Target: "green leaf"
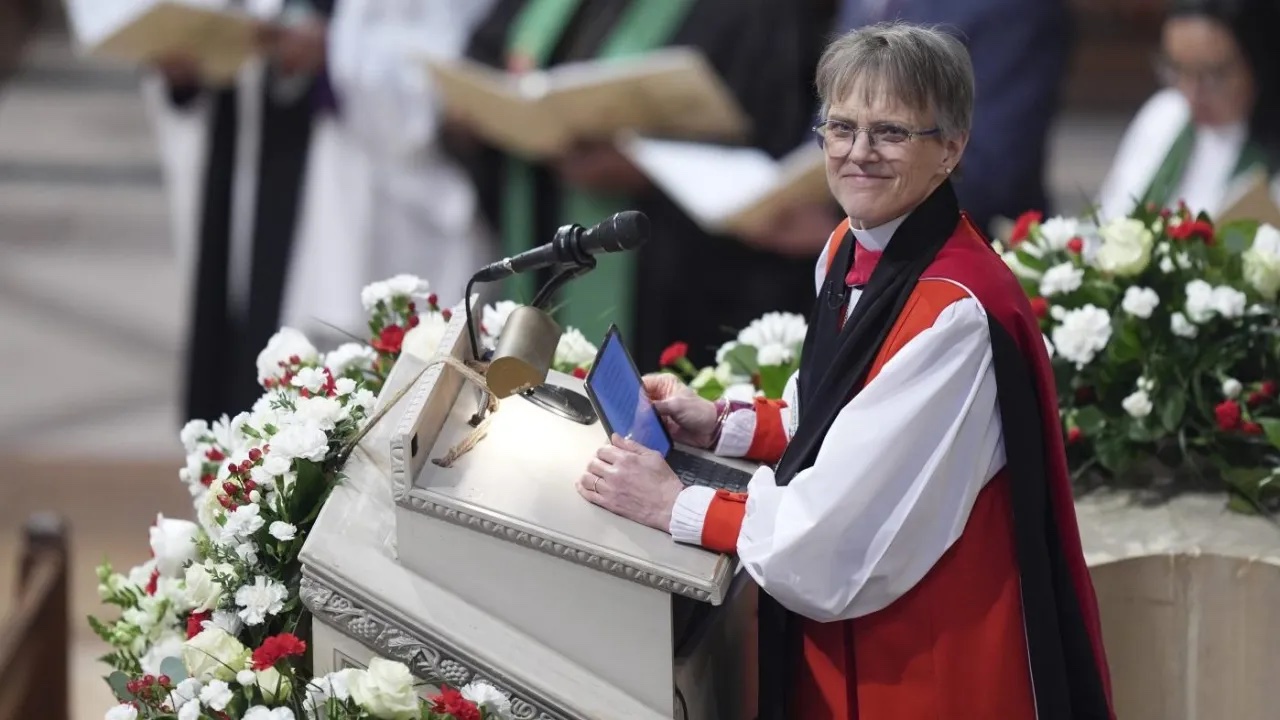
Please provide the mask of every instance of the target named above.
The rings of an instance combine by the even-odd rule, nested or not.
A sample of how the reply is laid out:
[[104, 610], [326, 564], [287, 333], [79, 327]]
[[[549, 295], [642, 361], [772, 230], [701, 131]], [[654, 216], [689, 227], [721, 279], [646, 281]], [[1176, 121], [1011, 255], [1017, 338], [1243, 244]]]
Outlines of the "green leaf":
[[1092, 436], [1097, 434], [1102, 430], [1105, 423], [1105, 417], [1098, 407], [1090, 405], [1077, 410], [1075, 416], [1075, 423], [1086, 436]]
[[761, 367], [759, 371], [761, 389], [767, 398], [776, 399], [781, 398], [791, 374], [791, 368], [785, 366], [771, 366]]
[[1112, 474], [1118, 474], [1124, 471], [1131, 461], [1131, 454], [1124, 437], [1104, 436], [1101, 440], [1096, 443], [1097, 457], [1100, 465]]
[[725, 354], [724, 361], [729, 364], [734, 375], [753, 376], [759, 369], [756, 348], [749, 345], [739, 344]]
[[161, 673], [168, 676], [175, 686], [187, 678], [187, 672], [183, 661], [177, 657], [168, 657], [163, 660], [160, 667]]
[[1261, 418], [1257, 420], [1263, 428], [1267, 438], [1273, 446], [1280, 448], [1280, 419], [1270, 418]]
[[702, 386], [697, 389], [697, 392], [700, 397], [713, 401], [719, 399], [723, 394], [726, 388], [716, 378], [711, 378], [705, 382]]
[[326, 492], [326, 482], [324, 472], [321, 465], [307, 460], [296, 459], [297, 478], [289, 496], [288, 503], [289, 518], [302, 518], [310, 516], [316, 509]]
[[1132, 322], [1124, 322], [1119, 324], [1108, 345], [1111, 358], [1118, 363], [1122, 363], [1140, 359], [1143, 355], [1143, 347], [1136, 328]]
[[1186, 396], [1180, 391], [1175, 391], [1167, 394], [1160, 398], [1158, 411], [1161, 425], [1166, 431], [1173, 433], [1177, 431], [1181, 425], [1186, 409]]
[[135, 695], [127, 690], [127, 685], [130, 679], [125, 673], [118, 670], [107, 676], [106, 681], [116, 698], [121, 702], [127, 702], [135, 699]]
[[1048, 269], [1049, 265], [1048, 261], [1040, 257], [1035, 256], [1020, 247], [1014, 251], [1019, 263], [1029, 269], [1042, 273]]

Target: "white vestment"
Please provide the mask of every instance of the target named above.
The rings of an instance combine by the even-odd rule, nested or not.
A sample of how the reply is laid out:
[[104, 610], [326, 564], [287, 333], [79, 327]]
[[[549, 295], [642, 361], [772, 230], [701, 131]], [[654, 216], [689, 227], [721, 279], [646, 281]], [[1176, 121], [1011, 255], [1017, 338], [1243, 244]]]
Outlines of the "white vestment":
[[[332, 289], [359, 281], [352, 278], [353, 259], [359, 251], [357, 229], [364, 222], [363, 196], [344, 193], [346, 183], [359, 183], [366, 172], [360, 154], [350, 149], [334, 118], [326, 113], [316, 113], [297, 216], [280, 322], [316, 336], [331, 333], [325, 322], [359, 332], [363, 324], [358, 314], [343, 315], [349, 303]], [[186, 107], [176, 107], [169, 101], [167, 85], [156, 73], [149, 73], [142, 82], [143, 97], [157, 137], [162, 171], [169, 205], [176, 255], [185, 277], [194, 281], [210, 125], [210, 102], [201, 96]], [[238, 129], [228, 280], [231, 303], [242, 311], [247, 306], [261, 121], [265, 61], [259, 57], [245, 64], [237, 78]], [[285, 0], [247, 0], [246, 9], [261, 19], [279, 16]], [[228, 6], [226, 0], [201, 0], [201, 4]]]
[[[340, 128], [363, 157], [370, 171], [364, 187], [347, 184], [348, 192], [361, 194], [369, 209], [355, 235], [363, 251], [355, 273], [366, 283], [401, 273], [412, 273], [427, 280], [443, 306], [460, 301], [468, 278], [497, 253], [478, 219], [476, 193], [467, 174], [443, 151], [439, 138], [442, 113], [426, 68], [425, 58], [456, 58], [463, 53], [472, 31], [491, 8], [492, 0], [340, 0], [330, 30], [330, 78], [340, 102]], [[342, 290], [358, 311], [359, 287]]]
[[[1190, 120], [1190, 107], [1180, 92], [1166, 88], [1149, 99], [1128, 126], [1098, 197], [1099, 215], [1103, 218], [1123, 217], [1133, 210], [1138, 199], [1143, 196], [1178, 135]], [[1232, 178], [1247, 138], [1247, 125], [1242, 122], [1223, 127], [1197, 127], [1191, 154], [1179, 185], [1168, 201], [1171, 206], [1183, 199], [1193, 213], [1203, 211], [1213, 216], [1229, 207], [1247, 188], [1248, 175]], [[1273, 197], [1280, 198], [1273, 184]]]

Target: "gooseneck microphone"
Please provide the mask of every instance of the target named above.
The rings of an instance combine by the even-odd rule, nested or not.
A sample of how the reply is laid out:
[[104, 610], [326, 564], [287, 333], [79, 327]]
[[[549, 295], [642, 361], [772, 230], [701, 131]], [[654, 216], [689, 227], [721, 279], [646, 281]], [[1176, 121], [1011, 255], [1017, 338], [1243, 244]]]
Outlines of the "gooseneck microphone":
[[577, 225], [564, 226], [558, 231], [553, 241], [486, 266], [476, 273], [472, 281], [491, 282], [516, 274], [554, 266], [587, 267], [594, 265], [593, 255], [634, 250], [649, 240], [650, 222], [646, 215], [638, 211], [625, 211], [616, 214], [590, 228], [585, 229]]

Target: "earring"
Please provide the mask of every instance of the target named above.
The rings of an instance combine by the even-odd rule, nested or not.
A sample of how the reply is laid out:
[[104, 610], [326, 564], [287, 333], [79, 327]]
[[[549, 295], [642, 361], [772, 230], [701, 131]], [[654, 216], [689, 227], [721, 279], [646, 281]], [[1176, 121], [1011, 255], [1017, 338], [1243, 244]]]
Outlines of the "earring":
[[952, 167], [947, 167], [943, 169], [947, 175], [950, 175], [952, 171]]

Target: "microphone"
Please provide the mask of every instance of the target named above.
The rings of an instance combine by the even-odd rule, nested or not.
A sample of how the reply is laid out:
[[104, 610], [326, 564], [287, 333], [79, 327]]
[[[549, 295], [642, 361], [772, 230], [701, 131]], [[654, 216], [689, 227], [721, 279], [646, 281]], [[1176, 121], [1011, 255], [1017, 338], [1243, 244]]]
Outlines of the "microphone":
[[516, 274], [558, 265], [594, 267], [593, 255], [634, 250], [649, 240], [650, 222], [646, 215], [638, 211], [624, 211], [611, 216], [593, 227], [584, 229], [579, 225], [570, 225], [560, 228], [552, 242], [485, 266], [472, 279], [476, 282], [490, 282]]

